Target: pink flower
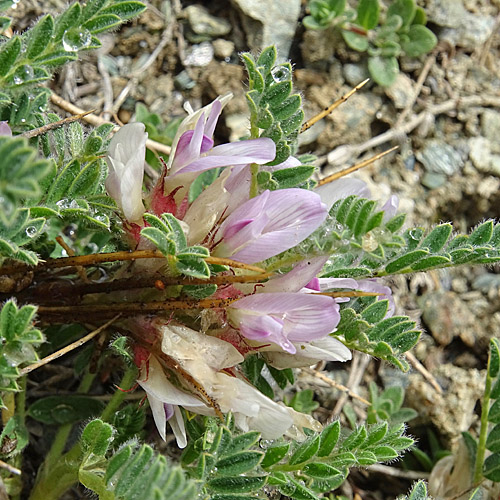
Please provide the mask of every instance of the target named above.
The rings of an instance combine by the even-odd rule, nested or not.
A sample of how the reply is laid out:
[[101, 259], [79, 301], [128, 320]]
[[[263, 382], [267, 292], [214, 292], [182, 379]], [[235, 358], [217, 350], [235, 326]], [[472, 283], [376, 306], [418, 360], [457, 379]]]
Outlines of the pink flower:
[[310, 191], [299, 189], [285, 189], [271, 192], [267, 190], [240, 206], [225, 219], [214, 236], [214, 240], [217, 244], [213, 255], [228, 257], [249, 264], [265, 260], [293, 247], [301, 242], [316, 230], [327, 217], [326, 207], [321, 201], [318, 195]]
[[0, 121], [0, 136], [12, 136], [12, 131], [10, 127], [6, 121]]
[[339, 306], [332, 297], [318, 295], [309, 295], [298, 293], [259, 293], [261, 294], [250, 295], [238, 300], [229, 306], [227, 310], [228, 317], [233, 325], [238, 328], [244, 337], [264, 343], [271, 342], [278, 345], [287, 352], [294, 354], [296, 349], [292, 342], [307, 342], [324, 337], [334, 331], [340, 319]]

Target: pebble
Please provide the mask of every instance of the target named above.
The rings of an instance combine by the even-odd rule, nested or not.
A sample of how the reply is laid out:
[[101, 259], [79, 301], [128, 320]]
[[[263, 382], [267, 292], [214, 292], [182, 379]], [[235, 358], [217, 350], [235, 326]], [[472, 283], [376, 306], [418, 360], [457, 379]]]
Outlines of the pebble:
[[288, 56], [289, 52], [296, 30], [301, 8], [301, 0], [269, 0], [265, 1], [245, 0], [231, 0], [231, 3], [236, 6], [242, 14], [242, 24], [247, 37], [248, 44], [252, 50], [261, 50], [268, 45], [275, 44], [278, 50], [278, 56], [281, 60], [285, 60]]
[[458, 172], [463, 167], [464, 162], [459, 152], [453, 147], [438, 139], [433, 140], [429, 140], [423, 150], [417, 153], [417, 158], [428, 172], [445, 175], [452, 175]]
[[214, 56], [214, 48], [210, 42], [206, 41], [199, 44], [192, 45], [185, 58], [183, 62], [185, 66], [194, 66], [201, 67], [206, 66], [213, 60]]
[[426, 172], [422, 177], [421, 184], [429, 189], [436, 189], [444, 185], [448, 177], [444, 174], [431, 172]]
[[426, 4], [426, 11], [429, 21], [439, 26], [453, 28], [457, 28], [461, 23], [463, 18], [467, 13], [462, 1], [463, 0], [432, 0]]
[[231, 30], [231, 24], [225, 19], [219, 18], [211, 15], [206, 8], [200, 5], [190, 5], [184, 9], [190, 27], [195, 34], [211, 38], [215, 38], [227, 35]]
[[349, 85], [355, 86], [366, 79], [370, 77], [368, 70], [366, 65], [360, 64], [355, 64], [349, 63], [343, 65], [342, 70], [344, 78]]
[[414, 93], [413, 85], [413, 81], [404, 73], [400, 72], [397, 77], [394, 83], [389, 87], [384, 88], [386, 94], [393, 102], [396, 109], [404, 109], [411, 99]]
[[494, 154], [492, 151], [491, 145], [489, 140], [483, 137], [474, 137], [469, 139], [469, 145], [470, 149], [469, 156], [474, 166], [479, 171], [492, 174], [500, 178], [500, 154]]
[[213, 41], [212, 44], [214, 49], [214, 53], [216, 57], [225, 60], [231, 57], [235, 51], [235, 47], [234, 42], [220, 38]]
[[455, 28], [447, 28], [442, 31], [438, 37], [442, 40], [447, 40], [454, 45], [463, 48], [473, 50], [482, 45], [489, 39], [493, 32], [495, 24], [495, 18], [491, 16], [474, 14], [467, 12], [463, 17], [459, 26]]
[[492, 109], [485, 109], [481, 116], [481, 133], [486, 139], [490, 141], [493, 151], [500, 153], [500, 143], [498, 140], [498, 134], [500, 130], [500, 112], [496, 111]]

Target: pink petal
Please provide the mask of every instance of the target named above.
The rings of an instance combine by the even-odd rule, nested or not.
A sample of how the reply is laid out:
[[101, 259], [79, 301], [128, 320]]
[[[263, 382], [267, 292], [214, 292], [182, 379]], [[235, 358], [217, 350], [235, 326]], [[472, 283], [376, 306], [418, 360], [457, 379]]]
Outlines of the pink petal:
[[[321, 201], [318, 195], [310, 191], [299, 189], [285, 189], [271, 192], [267, 191], [243, 204], [230, 215], [223, 223], [220, 228], [224, 241], [220, 248], [215, 251], [221, 256], [229, 256], [233, 259], [246, 263], [254, 263], [267, 259], [295, 246], [306, 238], [319, 227], [326, 217], [326, 207]], [[233, 226], [237, 220], [249, 219], [249, 211], [255, 220], [243, 229], [244, 235], [235, 234], [226, 238], [225, 232], [227, 228]], [[259, 231], [253, 229], [258, 227]]]
[[321, 270], [329, 257], [327, 256], [322, 256], [309, 259], [306, 259], [297, 264], [292, 270], [285, 274], [276, 278], [271, 279], [256, 291], [261, 292], [297, 292], [307, 285]]
[[[242, 335], [255, 340], [271, 341], [279, 345], [288, 352], [295, 353], [295, 347], [290, 343], [296, 341], [300, 342], [309, 341], [322, 337], [334, 331], [340, 319], [338, 304], [330, 297], [317, 295], [315, 296], [296, 293], [262, 293], [245, 297], [233, 303], [229, 308], [228, 313], [231, 320], [236, 323]], [[261, 319], [266, 316], [271, 319]]]

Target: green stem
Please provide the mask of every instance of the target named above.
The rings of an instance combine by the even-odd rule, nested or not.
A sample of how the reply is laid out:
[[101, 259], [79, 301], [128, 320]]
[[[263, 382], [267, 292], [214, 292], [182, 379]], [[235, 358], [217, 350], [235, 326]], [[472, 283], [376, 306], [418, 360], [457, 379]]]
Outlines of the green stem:
[[250, 198], [252, 198], [258, 195], [258, 182], [257, 177], [259, 170], [259, 165], [258, 165], [254, 163], [250, 165], [251, 171], [251, 177], [250, 194]]
[[[62, 455], [73, 426], [72, 424], [64, 424], [58, 430], [51, 447], [42, 466], [39, 471], [35, 486], [30, 496], [30, 500], [56, 500], [69, 488], [78, 480], [78, 470], [80, 463], [81, 451], [78, 442], [66, 455]], [[85, 393], [89, 391], [96, 374], [86, 373], [83, 377], [76, 392]]]
[[490, 402], [490, 398], [492, 382], [492, 379], [490, 375], [490, 369], [491, 353], [490, 353], [487, 364], [485, 389], [482, 401], [481, 420], [480, 431], [476, 457], [474, 476], [474, 484], [478, 484], [483, 478], [483, 467], [485, 455], [488, 426], [488, 421]]
[[117, 389], [104, 410], [101, 416], [101, 419], [106, 422], [109, 422], [116, 412], [127, 395], [125, 391], [131, 388], [135, 382], [137, 378], [137, 369], [134, 367], [127, 369], [120, 383], [119, 388], [123, 390]]

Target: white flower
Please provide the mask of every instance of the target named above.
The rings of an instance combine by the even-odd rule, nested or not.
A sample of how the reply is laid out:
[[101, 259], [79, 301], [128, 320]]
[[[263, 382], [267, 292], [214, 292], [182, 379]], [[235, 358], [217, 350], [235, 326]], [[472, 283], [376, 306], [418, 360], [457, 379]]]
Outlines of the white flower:
[[[315, 429], [320, 425], [314, 420], [272, 401], [248, 383], [221, 370], [231, 367], [242, 362], [242, 355], [230, 344], [222, 340], [193, 330], [182, 325], [168, 325], [157, 326], [162, 338], [161, 350], [177, 362], [181, 368], [201, 386], [203, 390], [219, 407], [223, 414], [232, 412], [237, 426], [244, 431], [251, 429], [260, 431], [264, 439], [275, 439], [289, 432], [300, 433], [303, 426]], [[160, 359], [153, 355], [149, 358], [149, 366], [144, 365], [138, 383], [146, 390], [157, 428], [164, 439], [167, 419], [170, 424], [180, 447], [185, 447], [187, 442], [183, 419], [177, 406], [181, 406], [189, 411], [205, 415], [215, 415], [214, 408], [203, 401], [202, 397], [180, 389], [169, 380], [162, 366]], [[183, 383], [181, 376], [178, 380]]]
[[142, 186], [144, 173], [145, 145], [148, 136], [142, 123], [132, 123], [124, 126], [115, 134], [111, 141], [106, 159], [109, 169], [109, 173], [105, 183], [107, 191], [121, 209], [127, 221], [142, 225], [142, 216], [145, 210], [142, 200]]

